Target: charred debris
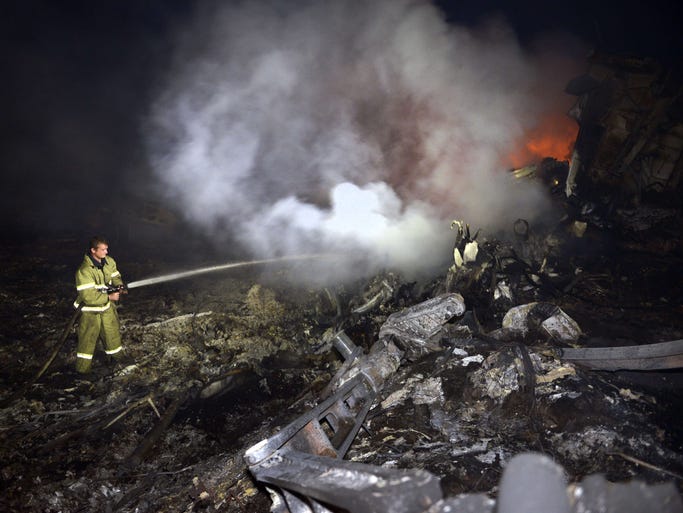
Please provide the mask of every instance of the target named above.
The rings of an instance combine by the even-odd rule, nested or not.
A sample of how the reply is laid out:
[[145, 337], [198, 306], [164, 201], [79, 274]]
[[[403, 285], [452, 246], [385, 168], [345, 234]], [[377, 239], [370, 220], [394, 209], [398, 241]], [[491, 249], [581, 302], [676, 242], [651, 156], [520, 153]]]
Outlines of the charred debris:
[[[409, 281], [391, 270], [362, 281], [319, 290], [294, 287], [255, 271], [207, 277], [138, 292], [122, 302], [121, 319], [129, 360], [121, 365], [99, 359], [87, 380], [71, 374], [73, 334], [63, 329], [70, 316], [71, 274], [58, 250], [63, 244], [48, 243], [29, 257], [16, 258], [20, 248], [4, 245], [1, 426], [0, 505], [4, 511], [51, 512], [116, 511], [353, 512], [682, 511], [683, 435], [678, 414], [682, 405], [683, 303], [681, 205], [683, 129], [678, 77], [649, 61], [595, 55], [589, 72], [571, 82], [567, 90], [578, 98], [572, 114], [580, 127], [571, 163], [551, 160], [513, 172], [521, 180], [543, 180], [554, 199], [558, 219], [542, 224], [512, 219], [508, 232], [495, 237], [474, 232], [465, 221], [453, 221], [453, 265], [427, 280]], [[133, 274], [147, 275], [154, 264], [144, 260], [127, 266]], [[67, 345], [43, 368], [63, 334]]]

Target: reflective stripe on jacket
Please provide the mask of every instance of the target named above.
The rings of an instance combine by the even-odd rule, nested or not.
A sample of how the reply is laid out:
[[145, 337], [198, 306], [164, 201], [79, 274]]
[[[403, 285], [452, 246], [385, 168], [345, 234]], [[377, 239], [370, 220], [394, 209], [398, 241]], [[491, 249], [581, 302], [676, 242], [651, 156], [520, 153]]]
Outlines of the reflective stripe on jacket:
[[76, 289], [78, 296], [74, 304], [77, 309], [80, 304], [83, 304], [82, 310], [85, 312], [103, 312], [110, 308], [111, 305], [106, 290], [108, 285], [122, 285], [123, 283], [120, 272], [117, 269], [115, 260], [108, 256], [104, 259], [104, 265], [102, 268], [96, 267], [90, 257], [86, 254], [81, 264], [76, 273], [75, 279], [76, 283]]

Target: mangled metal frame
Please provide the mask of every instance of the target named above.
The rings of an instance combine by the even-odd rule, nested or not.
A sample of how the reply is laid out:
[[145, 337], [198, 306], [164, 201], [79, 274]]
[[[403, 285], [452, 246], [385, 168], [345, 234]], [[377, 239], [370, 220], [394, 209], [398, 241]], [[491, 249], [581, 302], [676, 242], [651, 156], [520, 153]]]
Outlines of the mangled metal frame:
[[422, 470], [398, 470], [344, 461], [344, 457], [387, 378], [398, 369], [404, 352], [392, 340], [403, 334], [415, 345], [423, 345], [437, 335], [443, 325], [455, 316], [464, 313], [464, 302], [460, 294], [445, 294], [415, 307], [390, 316], [379, 339], [365, 356], [343, 331], [334, 335], [333, 344], [344, 358], [344, 363], [323, 393], [317, 406], [298, 418], [271, 437], [249, 448], [245, 454], [245, 460], [255, 478], [268, 486], [273, 502], [273, 512], [329, 512], [325, 504], [343, 508], [348, 511], [406, 512], [423, 511], [442, 498], [438, 477]]
[[[416, 354], [431, 351], [445, 323], [465, 312], [464, 299], [457, 293], [442, 295], [390, 316], [380, 330], [379, 339], [365, 355], [343, 331], [336, 334], [331, 342], [344, 358], [344, 363], [321, 395], [318, 404], [270, 437], [249, 448], [245, 453], [244, 458], [254, 478], [265, 485], [271, 497], [273, 513], [330, 513], [341, 510], [350, 513], [442, 513], [450, 512], [509, 513], [525, 510], [528, 506], [537, 511], [577, 512], [617, 504], [623, 513], [635, 513], [646, 503], [661, 506], [661, 511], [668, 513], [683, 513], [683, 502], [673, 482], [650, 486], [636, 482], [621, 485], [619, 493], [599, 475], [589, 476], [573, 488], [581, 491], [570, 504], [563, 469], [543, 454], [526, 453], [514, 457], [505, 469], [497, 503], [482, 494], [468, 494], [443, 499], [439, 478], [427, 471], [416, 469], [393, 469], [343, 460], [385, 382], [398, 368], [405, 352]], [[628, 495], [630, 507], [622, 500]], [[540, 481], [544, 486], [534, 488]]]

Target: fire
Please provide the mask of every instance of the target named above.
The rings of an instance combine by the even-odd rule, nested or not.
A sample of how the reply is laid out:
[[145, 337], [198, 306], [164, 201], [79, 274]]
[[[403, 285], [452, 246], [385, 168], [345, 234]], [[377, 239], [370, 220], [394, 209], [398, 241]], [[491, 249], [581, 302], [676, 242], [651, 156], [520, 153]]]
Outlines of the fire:
[[517, 149], [507, 156], [507, 161], [512, 167], [517, 168], [539, 161], [544, 158], [549, 157], [559, 160], [569, 160], [578, 132], [578, 127], [575, 121], [563, 114], [553, 113], [544, 117], [535, 128], [525, 133], [525, 142], [521, 143]]

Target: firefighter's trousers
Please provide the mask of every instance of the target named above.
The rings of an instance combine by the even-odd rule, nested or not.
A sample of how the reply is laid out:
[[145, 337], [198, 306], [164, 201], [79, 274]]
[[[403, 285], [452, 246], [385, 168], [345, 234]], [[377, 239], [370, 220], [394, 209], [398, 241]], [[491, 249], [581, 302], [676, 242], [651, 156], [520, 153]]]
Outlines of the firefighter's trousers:
[[98, 337], [102, 339], [106, 354], [118, 359], [121, 354], [121, 341], [118, 316], [115, 309], [116, 307], [113, 303], [111, 307], [103, 312], [91, 312], [85, 311], [81, 313], [81, 317], [79, 323], [76, 368], [77, 372], [86, 373], [90, 371]]

